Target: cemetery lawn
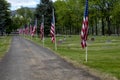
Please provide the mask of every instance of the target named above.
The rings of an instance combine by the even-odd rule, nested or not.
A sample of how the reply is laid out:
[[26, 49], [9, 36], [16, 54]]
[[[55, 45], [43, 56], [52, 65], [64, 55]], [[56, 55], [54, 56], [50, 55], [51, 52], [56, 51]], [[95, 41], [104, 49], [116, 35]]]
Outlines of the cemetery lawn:
[[[45, 41], [44, 46], [54, 51], [59, 55], [66, 59], [78, 64], [85, 64], [83, 65], [90, 67], [88, 68], [94, 69], [98, 71], [102, 72], [111, 76], [114, 76], [118, 78], [119, 80], [120, 78], [120, 37], [118, 36], [97, 36], [91, 37], [93, 36], [88, 36], [88, 61], [86, 64], [85, 57], [85, 49], [82, 49], [81, 46], [80, 41], [80, 37], [81, 36], [77, 35], [72, 36], [74, 35], [70, 36], [66, 36], [66, 38], [64, 41], [64, 36], [58, 37], [57, 38], [57, 50], [55, 50], [54, 45], [54, 43], [53, 45], [49, 36], [49, 38], [45, 38]], [[34, 38], [30, 39], [36, 42], [42, 46], [42, 41], [38, 38]], [[91, 38], [93, 38], [96, 40], [92, 40], [91, 42]]]
[[7, 52], [8, 52], [10, 46], [11, 40], [11, 36], [0, 36], [0, 60], [6, 53]]

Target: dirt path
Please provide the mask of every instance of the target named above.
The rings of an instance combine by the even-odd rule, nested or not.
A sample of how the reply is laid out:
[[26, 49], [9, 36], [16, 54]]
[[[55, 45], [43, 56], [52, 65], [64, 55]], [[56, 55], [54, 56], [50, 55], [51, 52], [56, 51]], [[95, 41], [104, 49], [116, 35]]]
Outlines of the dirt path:
[[18, 36], [14, 36], [12, 42], [11, 47], [8, 53], [7, 54], [0, 63], [0, 80], [100, 80], [100, 79], [94, 76], [93, 76], [85, 71], [81, 69], [78, 69], [74, 67], [70, 64], [66, 62], [60, 58], [52, 52], [47, 49], [45, 49], [33, 43], [22, 38]]

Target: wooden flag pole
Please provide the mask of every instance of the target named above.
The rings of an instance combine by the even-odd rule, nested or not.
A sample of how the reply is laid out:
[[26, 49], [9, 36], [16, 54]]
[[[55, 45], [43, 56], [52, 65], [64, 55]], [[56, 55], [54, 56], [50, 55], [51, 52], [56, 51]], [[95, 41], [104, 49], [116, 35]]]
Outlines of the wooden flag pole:
[[44, 46], [44, 41], [45, 39], [43, 34], [43, 36], [43, 48]]
[[88, 49], [86, 45], [86, 54], [85, 59], [86, 57], [86, 63], [88, 60]]
[[44, 15], [42, 15], [43, 21], [43, 48], [44, 46], [44, 39], [45, 41], [44, 34]]
[[55, 50], [57, 50], [57, 46], [56, 39], [56, 34], [55, 36]]
[[[56, 32], [54, 33], [54, 36], [55, 36], [55, 50], [57, 50], [57, 43], [56, 43]], [[55, 16], [54, 16], [54, 9], [53, 10], [54, 27], [55, 27]], [[57, 29], [55, 28], [55, 29]], [[57, 31], [55, 30], [55, 31]]]
[[35, 21], [36, 29], [36, 41], [37, 39], [37, 17]]

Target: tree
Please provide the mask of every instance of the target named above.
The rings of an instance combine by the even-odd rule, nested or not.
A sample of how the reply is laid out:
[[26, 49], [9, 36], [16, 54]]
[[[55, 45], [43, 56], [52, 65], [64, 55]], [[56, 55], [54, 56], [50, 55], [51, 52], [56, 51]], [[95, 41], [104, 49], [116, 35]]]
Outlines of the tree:
[[[10, 22], [10, 26], [6, 29], [7, 34], [10, 34], [11, 31], [16, 31], [18, 28], [24, 27], [30, 24], [31, 23], [34, 16], [34, 9], [28, 8], [27, 7], [21, 7], [21, 8], [14, 11], [16, 13], [13, 15], [13, 14], [11, 14], [11, 20], [7, 21]], [[11, 13], [12, 13], [12, 12]]]
[[0, 3], [0, 31], [3, 36], [3, 32], [5, 32], [6, 28], [9, 27], [11, 22], [9, 21], [11, 21], [10, 18], [10, 9], [9, 11], [10, 4], [5, 0], [1, 0]]
[[[21, 8], [17, 10], [17, 14], [16, 15], [21, 18], [20, 20], [21, 20], [21, 25], [20, 26], [26, 25], [29, 24], [34, 21], [34, 10], [31, 9], [26, 7], [22, 7]], [[21, 17], [22, 17], [22, 18]], [[32, 20], [33, 20], [33, 21]]]
[[[42, 21], [42, 15], [44, 15], [44, 23], [45, 21], [44, 26], [45, 30], [44, 28], [45, 34], [45, 36], [48, 36], [50, 32], [50, 28], [52, 19], [52, 8], [54, 8], [53, 5], [52, 1], [46, 0], [41, 0], [40, 4], [38, 4], [36, 9], [35, 18], [36, 16], [39, 22], [38, 26], [40, 26], [40, 24]], [[38, 28], [38, 30], [39, 30], [39, 29]]]
[[112, 30], [111, 26], [112, 28], [111, 23], [111, 16], [112, 16], [111, 12], [113, 12], [114, 8], [113, 8], [115, 3], [119, 0], [97, 0], [95, 1], [93, 0], [89, 2], [91, 3], [90, 6], [92, 6], [93, 9], [96, 10], [93, 14], [97, 14], [96, 13], [98, 14], [93, 18], [96, 20], [95, 17], [98, 17], [99, 15], [99, 20], [98, 20], [99, 22], [101, 18], [102, 28], [101, 27], [102, 30], [102, 35], [105, 35], [106, 32], [109, 36], [110, 35], [112, 34]]
[[112, 21], [114, 25], [114, 29], [113, 27], [114, 33], [119, 35], [120, 27], [119, 28], [120, 24], [120, 3], [119, 5], [120, 1], [119, 0], [115, 0], [117, 1], [114, 3], [113, 11], [111, 12], [112, 16], [110, 17], [112, 17]]
[[62, 0], [57, 0], [54, 4], [56, 9], [57, 23], [57, 27], [58, 25], [60, 29], [61, 27], [61, 31], [64, 31], [60, 33], [75, 34], [79, 34], [80, 30], [81, 27], [80, 27], [82, 23], [83, 15], [83, 1], [81, 0], [75, 0], [77, 1], [69, 0], [64, 0], [66, 1]]
[[[53, 6], [53, 4], [55, 9], [56, 23], [56, 28], [58, 33], [63, 34], [76, 34], [80, 33], [80, 30], [82, 26], [83, 15], [84, 15], [85, 0], [74, 0], [76, 1], [70, 0], [57, 0], [57, 1], [53, 3], [55, 4], [49, 3], [51, 0], [41, 0], [41, 2], [38, 6], [36, 10], [36, 14], [37, 18], [39, 18], [40, 21], [38, 22], [41, 22], [42, 15], [46, 16], [45, 17], [45, 30], [49, 30], [50, 26], [51, 19], [51, 14]], [[96, 34], [97, 36], [100, 32], [102, 36], [107, 34], [110, 35], [114, 33], [116, 33], [118, 34], [120, 30], [119, 31], [120, 22], [119, 18], [120, 8], [119, 10], [120, 5], [120, 1], [118, 0], [90, 0], [89, 3], [89, 33]], [[44, 31], [47, 32], [49, 33], [49, 31]]]

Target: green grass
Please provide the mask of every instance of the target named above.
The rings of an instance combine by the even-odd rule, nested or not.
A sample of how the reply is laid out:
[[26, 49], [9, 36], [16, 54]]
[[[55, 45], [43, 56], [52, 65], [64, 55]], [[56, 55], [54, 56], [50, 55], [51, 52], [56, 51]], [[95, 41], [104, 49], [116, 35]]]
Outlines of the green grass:
[[[96, 41], [92, 41], [90, 40], [92, 36], [89, 36], [88, 39], [89, 39], [88, 42], [88, 61], [86, 64], [85, 59], [85, 49], [82, 49], [81, 47], [80, 40], [80, 36], [73, 36], [71, 37], [67, 36], [65, 42], [64, 40], [62, 44], [58, 44], [57, 47], [58, 48], [57, 51], [55, 51], [54, 46], [55, 45], [51, 43], [50, 38], [45, 38], [45, 47], [47, 47], [53, 50], [61, 56], [64, 57], [66, 57], [71, 60], [77, 62], [79, 64], [83, 64], [91, 68], [107, 74], [111, 74], [109, 75], [114, 76], [118, 78], [119, 80], [120, 78], [120, 37], [116, 36], [110, 36], [112, 37], [104, 36], [94, 36], [95, 40]], [[32, 40], [33, 40], [39, 44], [42, 45], [42, 41], [40, 39], [32, 38]], [[59, 39], [63, 39], [63, 37], [57, 37], [57, 42]]]
[[0, 36], [0, 59], [3, 57], [8, 50], [10, 45], [11, 39], [11, 37], [9, 36]]

